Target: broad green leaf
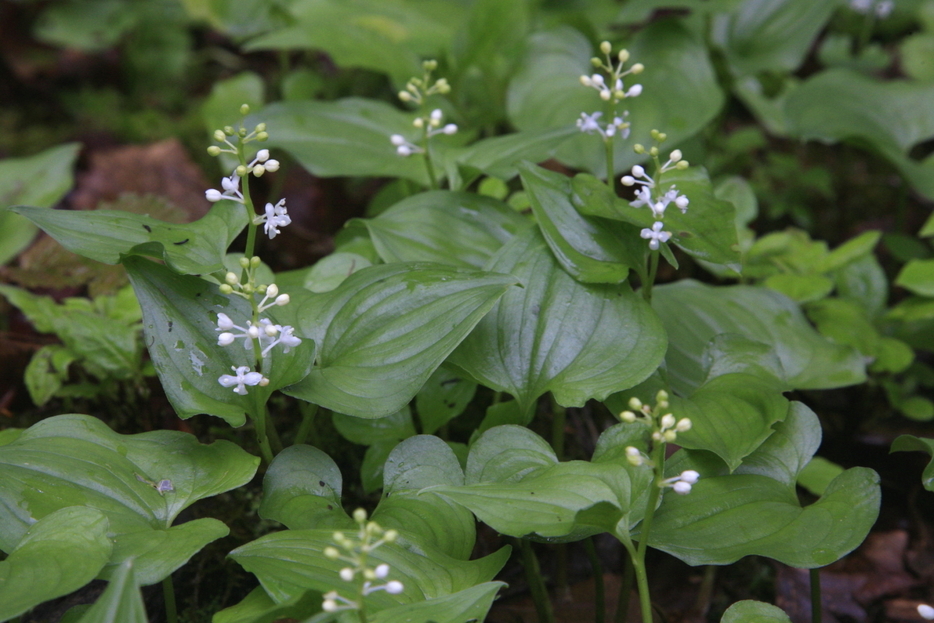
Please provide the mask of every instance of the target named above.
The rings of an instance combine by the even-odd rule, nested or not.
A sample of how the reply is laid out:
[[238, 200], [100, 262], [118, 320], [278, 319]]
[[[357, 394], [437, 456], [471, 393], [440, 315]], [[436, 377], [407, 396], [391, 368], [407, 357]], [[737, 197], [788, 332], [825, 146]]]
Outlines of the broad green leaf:
[[113, 546], [108, 537], [108, 521], [104, 514], [92, 508], [71, 507], [59, 509], [32, 523], [26, 531], [20, 533], [15, 548], [3, 547], [10, 553], [6, 560], [0, 561], [0, 622], [13, 618], [43, 602], [73, 592], [92, 580], [109, 560]]
[[263, 498], [259, 513], [262, 518], [278, 521], [291, 529], [298, 529], [314, 527], [330, 527], [334, 529], [352, 529], [354, 524], [350, 517], [344, 512], [341, 505], [342, 477], [339, 468], [326, 453], [310, 445], [294, 445], [280, 452], [269, 466], [263, 481]]
[[666, 495], [655, 517], [649, 544], [692, 565], [709, 564], [728, 564], [748, 555], [766, 556], [793, 567], [812, 568], [825, 566], [839, 559], [862, 543], [877, 518], [880, 501], [879, 476], [868, 468], [851, 468], [833, 480], [823, 496], [812, 505], [802, 508], [793, 492], [784, 484], [765, 476], [738, 474], [699, 479], [688, 496]]
[[580, 175], [573, 181], [568, 177], [525, 162], [518, 167], [523, 184], [527, 192], [537, 221], [543, 235], [556, 258], [564, 269], [580, 282], [619, 284], [627, 279], [630, 268], [642, 268], [647, 247], [635, 227], [582, 216], [575, 207], [575, 201], [586, 195], [578, 188], [587, 185], [586, 190], [609, 193], [607, 187], [591, 176], [584, 181]]
[[[650, 130], [656, 128], [665, 131], [672, 143], [677, 144], [698, 132], [719, 112], [724, 99], [704, 42], [677, 20], [657, 20], [639, 31], [627, 46], [634, 62], [643, 63], [647, 70], [636, 78], [626, 78], [626, 88], [638, 82], [645, 86], [641, 96], [626, 101], [626, 107], [635, 121], [632, 136], [628, 141], [618, 140], [614, 143], [614, 170], [618, 173], [643, 160], [630, 149], [633, 143], [651, 144]], [[581, 86], [579, 78], [594, 72], [590, 60], [597, 51], [583, 34], [565, 25], [551, 30], [537, 32], [530, 36], [525, 56], [510, 84], [507, 94], [508, 119], [521, 131], [538, 131], [572, 125], [585, 112], [603, 111], [605, 105], [594, 90]], [[604, 151], [600, 137], [581, 134], [566, 141], [557, 151], [557, 160], [602, 177], [606, 175]], [[679, 105], [690, 100], [691, 106]]]
[[506, 586], [503, 582], [485, 582], [450, 595], [412, 604], [398, 606], [381, 611], [372, 618], [373, 623], [411, 623], [415, 621], [431, 621], [435, 623], [461, 623], [467, 621], [483, 621], [499, 589]]
[[773, 605], [752, 600], [742, 600], [734, 603], [725, 611], [721, 619], [721, 623], [791, 623], [791, 620], [783, 610]]
[[[892, 444], [890, 452], [903, 451], [919, 451], [926, 452], [934, 457], [934, 439], [916, 437], [911, 435], [900, 435]], [[922, 477], [922, 482], [925, 488], [929, 491], [934, 491], [934, 459], [925, 467]]]
[[[244, 349], [241, 339], [225, 347], [217, 346], [217, 314], [222, 312], [228, 315], [236, 325], [244, 327], [253, 314], [248, 302], [239, 297], [222, 295], [216, 285], [194, 276], [179, 275], [165, 267], [143, 258], [130, 257], [123, 260], [128, 275], [144, 311], [143, 328], [147, 347], [166, 394], [177, 414], [184, 419], [200, 414], [219, 416], [233, 426], [242, 426], [246, 420], [246, 413], [261, 413], [266, 400], [272, 391], [302, 379], [311, 369], [314, 345], [309, 339], [287, 353], [277, 347], [263, 359], [263, 374], [271, 380], [268, 386], [250, 388], [244, 397], [220, 385], [217, 379], [240, 366], [255, 367], [255, 351]], [[275, 307], [263, 313], [275, 322], [279, 313], [285, 314], [286, 308]], [[296, 336], [301, 334], [296, 326]]]
[[395, 440], [399, 441], [415, 435], [416, 431], [409, 406], [405, 405], [396, 412], [385, 417], [374, 419], [367, 419], [336, 413], [332, 415], [332, 422], [341, 435], [351, 442], [363, 445], [372, 445], [381, 441]]
[[414, 398], [422, 433], [432, 434], [452, 419], [461, 414], [473, 398], [477, 388], [476, 384], [440, 366], [432, 375]]
[[361, 478], [361, 483], [366, 493], [371, 493], [381, 489], [383, 485], [384, 475], [383, 471], [384, 465], [390, 454], [399, 442], [399, 439], [390, 439], [385, 441], [381, 441], [367, 447], [365, 454], [360, 466]]
[[308, 269], [302, 282], [305, 288], [312, 292], [318, 293], [331, 291], [341, 284], [345, 279], [358, 270], [373, 265], [370, 260], [360, 254], [345, 252], [335, 252], [321, 259]]
[[899, 80], [883, 82], [851, 70], [831, 69], [812, 76], [789, 95], [786, 106], [792, 134], [801, 138], [831, 143], [850, 140], [869, 145], [889, 161], [926, 197], [934, 197], [934, 178], [931, 174], [934, 161], [929, 158], [918, 162], [909, 155], [912, 148], [934, 136], [934, 83]]
[[772, 383], [775, 388], [788, 389], [787, 378], [780, 359], [769, 345], [749, 339], [741, 335], [732, 333], [722, 333], [709, 340], [701, 357], [701, 362], [706, 372], [706, 383], [717, 377], [733, 373], [756, 376]]
[[474, 547], [476, 534], [475, 522], [470, 510], [430, 491], [433, 486], [458, 486], [464, 484], [464, 475], [457, 458], [449, 445], [435, 436], [419, 435], [400, 442], [389, 455], [385, 463], [383, 496], [372, 518], [385, 528], [395, 528], [405, 536], [399, 542], [412, 548], [427, 546], [436, 551], [459, 560], [468, 560]]
[[834, 290], [834, 282], [829, 278], [823, 275], [809, 274], [802, 275], [789, 273], [780, 273], [767, 277], [763, 283], [767, 287], [780, 293], [799, 303], [807, 303], [820, 300], [828, 296]]
[[490, 429], [473, 445], [468, 460], [468, 479], [466, 485], [433, 487], [429, 491], [448, 497], [471, 510], [479, 519], [499, 532], [513, 536], [524, 537], [532, 534], [549, 539], [576, 540], [599, 532], [612, 531], [629, 509], [630, 485], [628, 473], [622, 466], [611, 463], [598, 464], [581, 461], [559, 462], [547, 443], [529, 430], [519, 426], [503, 426]]
[[86, 52], [94, 52], [101, 51], [116, 44], [125, 33], [134, 27], [138, 18], [136, 11], [116, 0], [105, 0], [85, 5], [80, 3], [64, 2], [48, 6], [36, 24], [35, 37], [44, 43], [66, 48], [74, 48]]
[[573, 125], [569, 124], [564, 127], [511, 133], [506, 135], [482, 139], [466, 147], [446, 150], [445, 156], [461, 166], [474, 168], [490, 176], [503, 180], [509, 180], [518, 174], [517, 165], [523, 161], [542, 162], [551, 159], [562, 144], [578, 134], [579, 130]]
[[763, 71], [778, 71], [793, 72], [800, 65], [811, 48], [815, 39], [836, 9], [836, 4], [832, 2], [814, 2], [810, 0], [745, 0], [735, 10], [715, 16], [712, 26], [712, 38], [724, 52], [734, 72], [739, 75], [753, 74]]
[[784, 419], [789, 411], [789, 403], [776, 388], [774, 383], [762, 378], [740, 373], [734, 373], [715, 377], [686, 398], [672, 397], [672, 408], [678, 417], [689, 417], [692, 423], [691, 430], [678, 434], [678, 444], [688, 449], [707, 450], [722, 458], [731, 471], [735, 470], [746, 456], [756, 449], [773, 433], [772, 425]]
[[876, 258], [872, 255], [868, 255], [847, 265], [836, 271], [834, 275], [836, 291], [839, 297], [858, 302], [873, 320], [877, 319], [885, 310], [889, 290], [888, 281], [884, 271]]
[[323, 600], [320, 591], [308, 591], [281, 604], [275, 603], [261, 587], [256, 587], [239, 603], [218, 612], [211, 618], [211, 623], [275, 623], [282, 620], [302, 620], [312, 614], [320, 612]]
[[[665, 230], [672, 233], [671, 243], [679, 247], [696, 259], [725, 265], [736, 272], [740, 271], [739, 246], [735, 224], [736, 214], [732, 203], [716, 198], [705, 171], [698, 169], [665, 173], [659, 182], [659, 188], [666, 190], [673, 187], [689, 198], [690, 203], [685, 214], [672, 205], [665, 213]], [[650, 209], [632, 207], [629, 202], [617, 199], [614, 203], [606, 202], [582, 201], [576, 206], [582, 214], [623, 221], [641, 228], [650, 228], [657, 220]]]
[[839, 465], [821, 457], [813, 457], [811, 461], [802, 469], [798, 477], [798, 484], [813, 494], [819, 496], [824, 494], [831, 481], [845, 471], [844, 468]]
[[801, 474], [814, 459], [813, 456], [820, 444], [822, 435], [820, 422], [812, 410], [801, 402], [792, 401], [785, 420], [776, 423], [772, 433], [755, 451], [743, 458], [742, 464], [735, 470], [735, 474], [754, 474], [768, 477], [785, 485], [792, 494]]
[[731, 333], [768, 345], [780, 360], [790, 386], [794, 388], [811, 389], [840, 387], [865, 381], [864, 360], [855, 349], [834, 344], [822, 337], [810, 326], [797, 306], [789, 299], [768, 289], [748, 286], [713, 287], [687, 279], [675, 284], [656, 287], [653, 294], [653, 308], [660, 316], [670, 337], [670, 342], [666, 359], [669, 380], [676, 391], [687, 394], [702, 383], [705, 373], [702, 358], [710, 340], [723, 333]]
[[882, 337], [873, 325], [865, 311], [859, 303], [851, 300], [831, 298], [809, 304], [806, 309], [808, 318], [816, 325], [819, 332], [836, 343], [851, 346], [867, 357], [876, 358], [880, 350]]
[[870, 255], [882, 236], [882, 232], [874, 230], [865, 232], [843, 243], [825, 256], [816, 268], [817, 272], [829, 272], [840, 269], [850, 264]]
[[[227, 528], [218, 520], [206, 518], [171, 527], [180, 512], [196, 501], [241, 486], [252, 478], [260, 461], [228, 441], [218, 441], [210, 445], [200, 445], [192, 435], [174, 431], [157, 431], [135, 435], [118, 435], [97, 418], [81, 415], [63, 415], [44, 420], [24, 431], [17, 439], [0, 447], [0, 548], [9, 553], [32, 523], [61, 508], [80, 505], [99, 510], [108, 518], [115, 552], [101, 576], [108, 577], [123, 560], [134, 556], [137, 579], [142, 585], [155, 583], [183, 564], [204, 545], [227, 534]], [[155, 487], [161, 483], [164, 489], [161, 494]]]
[[77, 623], [147, 623], [146, 611], [133, 569], [134, 564], [132, 560], [127, 560], [118, 566], [111, 578], [107, 588], [94, 604], [84, 614]]
[[[70, 352], [61, 345], [52, 344], [41, 347], [33, 356], [25, 370], [23, 379], [33, 403], [37, 406], [41, 406], [48, 402], [63, 385], [65, 375], [55, 369], [52, 364], [52, 358], [56, 355], [63, 352]], [[69, 358], [74, 359], [73, 354]]]
[[27, 204], [43, 208], [49, 208], [56, 204], [73, 185], [72, 168], [81, 145], [70, 143], [53, 148], [27, 158], [0, 160], [0, 228], [0, 265], [4, 265], [26, 248], [35, 236], [37, 228], [26, 219], [2, 209], [12, 205]]
[[261, 110], [262, 121], [267, 123], [270, 139], [265, 145], [285, 149], [307, 169], [319, 177], [354, 176], [403, 177], [424, 186], [430, 185], [424, 163], [420, 156], [406, 157], [398, 156], [389, 138], [392, 134], [401, 134], [412, 140], [417, 138], [412, 127], [413, 114], [401, 111], [385, 102], [353, 98], [329, 102], [284, 102], [271, 105]]
[[904, 288], [915, 294], [930, 297], [934, 297], [934, 259], [928, 259], [924, 260], [912, 260], [903, 266], [895, 280], [895, 284]]
[[492, 198], [470, 193], [443, 191], [430, 191], [412, 196], [396, 204], [375, 218], [363, 221], [383, 262], [429, 261], [456, 266], [482, 268], [494, 253], [518, 232], [530, 226], [530, 222], [503, 203]]
[[[331, 590], [346, 590], [346, 583], [339, 578], [339, 571], [347, 563], [340, 561], [332, 561], [324, 557], [323, 548], [333, 545], [333, 529], [302, 529], [272, 533], [236, 549], [229, 555], [248, 571], [254, 573], [273, 600], [280, 604], [310, 589], [325, 592]], [[442, 597], [491, 580], [507, 560], [510, 551], [507, 546], [495, 553], [474, 561], [457, 560], [426, 546], [408, 549], [398, 542], [383, 545], [369, 554], [369, 561], [373, 566], [386, 562], [390, 567], [389, 579], [401, 581], [405, 587], [402, 593], [392, 596], [383, 591], [373, 593], [366, 598], [367, 611], [374, 613], [389, 607]], [[407, 536], [404, 531], [400, 530], [400, 542]]]
[[627, 285], [590, 285], [577, 282], [560, 268], [537, 230], [529, 230], [515, 238], [494, 257], [489, 266], [491, 270], [513, 274], [525, 286], [508, 292], [451, 357], [450, 362], [484, 385], [514, 395], [527, 419], [538, 397], [549, 390], [562, 406], [581, 406], [592, 397], [601, 400], [611, 393], [638, 384], [658, 367], [666, 345], [666, 337], [654, 313]]
[[338, 412], [361, 417], [383, 417], [397, 411], [410, 401], [434, 371], [516, 280], [506, 275], [425, 263], [401, 263], [366, 268], [354, 274], [333, 291], [312, 295], [299, 309], [302, 333], [317, 343], [317, 365], [303, 381], [288, 388], [287, 393]]
[[124, 255], [144, 255], [163, 260], [175, 271], [186, 274], [202, 274], [220, 270], [228, 247], [247, 224], [249, 218], [243, 205], [229, 201], [221, 201], [214, 205], [209, 213], [201, 219], [189, 224], [171, 224], [145, 216], [120, 211], [104, 210], [87, 211], [49, 210], [24, 206], [13, 207], [12, 211], [29, 219], [70, 251], [107, 264], [120, 263]]

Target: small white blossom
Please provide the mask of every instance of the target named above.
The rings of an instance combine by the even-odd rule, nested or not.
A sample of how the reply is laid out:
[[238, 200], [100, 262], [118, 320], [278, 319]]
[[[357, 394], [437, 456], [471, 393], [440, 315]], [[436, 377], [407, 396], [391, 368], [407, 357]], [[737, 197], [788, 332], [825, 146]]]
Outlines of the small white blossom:
[[265, 214], [254, 218], [254, 224], [264, 223], [264, 232], [272, 239], [281, 232], [279, 228], [291, 224], [291, 219], [287, 212], [285, 205], [285, 199], [282, 199], [275, 204], [267, 203], [265, 207]]
[[929, 605], [925, 604], [920, 604], [917, 606], [917, 610], [920, 616], [926, 620], [934, 620], [934, 608]]
[[209, 201], [214, 202], [224, 199], [228, 199], [240, 203], [244, 203], [244, 199], [242, 194], [239, 189], [239, 177], [235, 172], [229, 177], [222, 178], [221, 184], [224, 192], [214, 189], [210, 189], [205, 192], [205, 196]]
[[671, 487], [677, 493], [681, 495], [687, 495], [692, 489], [692, 485], [696, 484], [701, 475], [695, 470], [686, 470], [675, 477], [667, 479], [661, 482], [659, 486], [666, 487]]
[[417, 145], [408, 141], [400, 134], [395, 134], [390, 137], [391, 143], [396, 147], [396, 151], [398, 155], [405, 157], [418, 153], [422, 153], [424, 150]]
[[261, 354], [264, 358], [276, 345], [282, 344], [283, 348], [283, 353], [288, 353], [291, 349], [300, 345], [302, 340], [293, 334], [294, 330], [293, 326], [270, 325], [270, 329], [265, 332], [266, 337], [260, 337], [261, 341], [265, 346]]
[[402, 583], [394, 580], [387, 583], [386, 588], [387, 593], [394, 594], [398, 594], [403, 591], [404, 587]]
[[656, 221], [653, 225], [651, 229], [645, 227], [640, 233], [641, 237], [650, 241], [648, 246], [652, 250], [658, 250], [661, 243], [667, 242], [671, 236], [671, 232], [663, 231], [664, 224], [660, 221]]
[[253, 386], [260, 385], [264, 379], [263, 375], [258, 372], [250, 371], [250, 368], [246, 366], [234, 367], [230, 368], [235, 372], [235, 376], [229, 375], [223, 375], [217, 380], [221, 385], [226, 388], [234, 387], [233, 391], [238, 394], [243, 395], [247, 395], [246, 385]]
[[388, 574], [390, 569], [388, 564], [383, 563], [377, 566], [374, 571], [374, 574], [377, 579], [381, 579], [386, 578]]
[[340, 570], [339, 574], [342, 580], [349, 582], [353, 580], [355, 574], [353, 568], [345, 567]]

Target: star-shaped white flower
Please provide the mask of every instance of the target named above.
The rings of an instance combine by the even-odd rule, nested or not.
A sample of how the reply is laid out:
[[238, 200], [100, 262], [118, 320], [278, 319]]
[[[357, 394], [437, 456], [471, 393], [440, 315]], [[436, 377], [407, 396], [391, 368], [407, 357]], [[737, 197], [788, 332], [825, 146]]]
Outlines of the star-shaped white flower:
[[658, 250], [660, 246], [660, 243], [666, 242], [671, 238], [672, 232], [662, 231], [664, 224], [660, 221], [656, 221], [651, 228], [644, 228], [640, 234], [643, 239], [649, 240], [649, 248], [652, 250]]
[[234, 367], [230, 368], [235, 372], [235, 376], [231, 375], [222, 375], [218, 380], [219, 384], [227, 388], [234, 387], [233, 391], [240, 395], [247, 395], [246, 385], [253, 386], [260, 385], [264, 379], [262, 373], [250, 371], [250, 368], [246, 366]]

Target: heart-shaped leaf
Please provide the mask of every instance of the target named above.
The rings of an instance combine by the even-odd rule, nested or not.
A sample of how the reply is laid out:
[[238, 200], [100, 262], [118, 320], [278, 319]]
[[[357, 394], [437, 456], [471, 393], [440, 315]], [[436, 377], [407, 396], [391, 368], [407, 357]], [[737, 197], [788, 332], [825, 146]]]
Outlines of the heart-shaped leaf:
[[396, 204], [375, 218], [363, 221], [383, 262], [429, 261], [463, 267], [482, 268], [496, 251], [519, 231], [530, 226], [530, 222], [505, 204], [492, 198], [472, 193], [441, 191], [431, 191], [409, 197]]
[[491, 260], [490, 270], [513, 274], [525, 287], [509, 291], [454, 353], [449, 361], [485, 386], [514, 395], [527, 419], [538, 397], [550, 390], [562, 406], [581, 406], [591, 398], [602, 399], [613, 392], [628, 388], [642, 381], [658, 367], [666, 345], [666, 337], [655, 314], [627, 285], [592, 285], [579, 283], [561, 269], [537, 230], [528, 230], [509, 243]]
[[[251, 387], [246, 395], [241, 395], [217, 382], [222, 375], [230, 375], [232, 369], [240, 366], [255, 367], [254, 349], [245, 349], [239, 340], [225, 347], [217, 346], [217, 315], [224, 312], [239, 326], [245, 326], [253, 314], [248, 302], [239, 297], [221, 295], [217, 286], [197, 277], [178, 275], [167, 268], [145, 259], [131, 257], [124, 260], [128, 275], [143, 309], [143, 325], [146, 342], [154, 365], [170, 402], [180, 417], [185, 418], [204, 413], [221, 417], [233, 426], [243, 426], [247, 413], [263, 413], [263, 406], [273, 390], [298, 381], [308, 374], [313, 361], [314, 343], [306, 339], [288, 353], [276, 347], [264, 360], [263, 373], [270, 381], [266, 387]], [[276, 322], [279, 308], [275, 307], [263, 314]]]
[[659, 314], [670, 337], [670, 344], [666, 358], [669, 382], [678, 393], [689, 394], [702, 383], [706, 375], [703, 357], [710, 340], [723, 333], [737, 334], [747, 339], [768, 345], [781, 362], [789, 385], [794, 388], [807, 389], [831, 388], [855, 384], [865, 381], [865, 361], [855, 349], [834, 344], [821, 336], [812, 328], [794, 302], [780, 294], [765, 288], [745, 286], [713, 287], [689, 280], [655, 288], [653, 295], [653, 308]]
[[0, 563], [0, 621], [6, 621], [45, 601], [73, 592], [94, 579], [110, 558], [113, 546], [107, 536], [109, 525], [104, 514], [92, 508], [70, 507], [51, 512], [19, 534], [19, 541], [15, 548], [7, 549], [9, 556]]
[[791, 623], [791, 620], [783, 610], [773, 605], [752, 600], [744, 600], [732, 604], [724, 613], [721, 619], [721, 623]]
[[221, 201], [213, 206], [210, 212], [201, 219], [190, 224], [172, 224], [148, 217], [120, 211], [104, 210], [87, 211], [51, 210], [25, 206], [17, 206], [11, 210], [29, 219], [70, 251], [107, 264], [118, 264], [124, 255], [144, 255], [160, 259], [177, 272], [185, 274], [207, 274], [224, 268], [223, 259], [231, 243], [247, 225], [249, 219], [244, 205], [229, 201]]
[[312, 614], [321, 612], [322, 594], [318, 591], [308, 591], [296, 597], [279, 604], [271, 599], [262, 587], [256, 587], [239, 603], [214, 614], [212, 618], [212, 623], [273, 623], [277, 621], [290, 619], [302, 620]]
[[416, 621], [430, 621], [434, 623], [461, 623], [467, 621], [483, 621], [499, 589], [507, 585], [501, 582], [486, 582], [450, 595], [412, 604], [403, 605], [381, 611], [372, 618], [373, 623], [410, 623]]
[[508, 275], [456, 268], [435, 264], [404, 263], [369, 267], [354, 274], [333, 291], [312, 295], [300, 309], [303, 334], [312, 338], [318, 346], [317, 365], [302, 382], [288, 388], [287, 393], [338, 412], [361, 417], [382, 417], [397, 411], [410, 401], [433, 372], [516, 280]]
[[[934, 439], [916, 437], [911, 435], [900, 435], [892, 444], [890, 452], [903, 451], [919, 451], [926, 452], [934, 457]], [[922, 482], [925, 488], [930, 491], [934, 491], [934, 459], [925, 467], [922, 477]]]
[[505, 180], [509, 180], [518, 174], [517, 165], [523, 161], [542, 162], [552, 158], [560, 146], [570, 138], [576, 136], [580, 130], [570, 123], [566, 127], [519, 132], [483, 139], [466, 147], [447, 150], [444, 154], [459, 165], [476, 169], [490, 176]]
[[44, 420], [24, 431], [17, 439], [0, 447], [0, 548], [9, 553], [32, 524], [62, 507], [83, 506], [99, 510], [108, 518], [114, 543], [113, 556], [101, 575], [107, 578], [125, 558], [135, 557], [136, 578], [142, 585], [160, 581], [209, 542], [228, 534], [226, 526], [214, 519], [202, 518], [175, 527], [171, 525], [184, 508], [201, 499], [241, 486], [252, 478], [260, 461], [228, 441], [218, 441], [210, 445], [200, 445], [192, 435], [174, 431], [157, 431], [135, 435], [118, 435], [96, 418], [82, 415], [63, 415]]

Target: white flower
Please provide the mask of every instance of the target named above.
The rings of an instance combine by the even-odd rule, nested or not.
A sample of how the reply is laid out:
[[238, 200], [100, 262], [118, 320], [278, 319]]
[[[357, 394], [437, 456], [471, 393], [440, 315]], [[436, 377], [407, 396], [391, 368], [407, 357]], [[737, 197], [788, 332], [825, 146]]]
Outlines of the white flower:
[[424, 149], [408, 141], [401, 134], [394, 134], [390, 136], [390, 141], [396, 148], [397, 154], [401, 156], [406, 157], [416, 153], [422, 153]]
[[374, 571], [374, 574], [377, 579], [381, 579], [386, 578], [388, 574], [390, 569], [388, 564], [383, 563], [377, 566]]
[[672, 489], [677, 493], [681, 495], [685, 495], [691, 492], [692, 487], [689, 483], [682, 481], [678, 481], [672, 485]]
[[291, 349], [300, 345], [302, 340], [293, 334], [294, 328], [291, 326], [272, 325], [270, 321], [264, 319], [261, 323], [266, 322], [270, 324], [264, 330], [265, 336], [260, 338], [265, 347], [260, 355], [264, 357], [277, 345], [281, 344], [283, 347], [283, 353], [288, 353]]
[[281, 232], [279, 228], [291, 224], [291, 219], [287, 212], [285, 205], [285, 199], [282, 199], [275, 204], [267, 203], [265, 207], [265, 214], [254, 219], [254, 224], [264, 223], [264, 232], [272, 239]]
[[222, 178], [222, 183], [223, 193], [215, 189], [210, 189], [205, 192], [205, 196], [209, 201], [214, 202], [224, 199], [228, 199], [240, 203], [244, 203], [244, 199], [242, 194], [239, 189], [239, 177], [235, 172], [229, 177]]
[[917, 607], [917, 611], [921, 617], [927, 620], [934, 620], [934, 608], [929, 605], [925, 604], [919, 604]]
[[[247, 350], [252, 347], [252, 340], [258, 338], [260, 333], [259, 327], [255, 326], [248, 320], [246, 328], [234, 324], [232, 320], [225, 313], [218, 313], [217, 326], [215, 330], [220, 332], [218, 339], [218, 346], [226, 346], [232, 344], [237, 338], [244, 338], [244, 346]], [[233, 333], [230, 329], [237, 329], [241, 333]]]
[[603, 135], [603, 131], [597, 120], [601, 117], [603, 113], [598, 111], [591, 115], [581, 112], [581, 118], [577, 120], [577, 127], [583, 132], [591, 134], [596, 131]]
[[630, 202], [630, 206], [637, 208], [647, 205], [652, 205], [652, 196], [650, 187], [646, 186], [643, 186], [636, 190], [636, 200]]
[[650, 240], [649, 247], [652, 250], [658, 250], [661, 242], [666, 242], [671, 238], [671, 233], [666, 231], [662, 231], [664, 224], [660, 221], [656, 221], [653, 225], [651, 229], [647, 228], [643, 229], [640, 234], [643, 239]]
[[236, 376], [228, 375], [223, 375], [217, 380], [225, 388], [234, 387], [233, 391], [240, 395], [247, 395], [246, 385], [253, 386], [259, 385], [264, 379], [263, 375], [258, 372], [252, 372], [249, 367], [245, 366], [235, 367], [230, 368], [235, 372]]
[[692, 489], [692, 485], [696, 483], [700, 478], [700, 474], [694, 470], [685, 470], [678, 476], [664, 480], [659, 486], [670, 487], [677, 493], [681, 495], [687, 495]]
[[403, 584], [398, 581], [391, 581], [386, 584], [386, 591], [391, 594], [398, 594], [402, 592], [404, 588]]
[[342, 580], [349, 582], [353, 580], [355, 575], [354, 570], [348, 567], [345, 567], [340, 570], [339, 574]]
[[698, 481], [700, 476], [698, 472], [694, 470], [684, 470], [680, 475], [680, 481], [685, 482], [689, 484], [694, 484]]

